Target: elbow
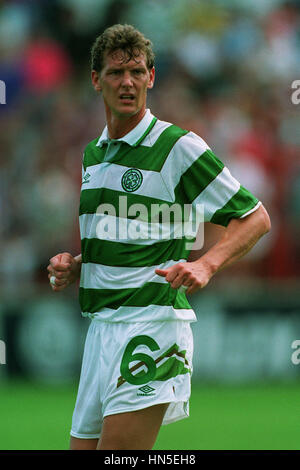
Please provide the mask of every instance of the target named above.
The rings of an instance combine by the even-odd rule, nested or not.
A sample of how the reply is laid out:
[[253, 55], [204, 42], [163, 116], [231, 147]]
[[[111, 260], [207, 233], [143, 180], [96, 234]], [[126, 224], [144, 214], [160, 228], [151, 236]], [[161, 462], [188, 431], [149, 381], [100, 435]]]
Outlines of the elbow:
[[271, 229], [271, 221], [268, 213], [264, 206], [262, 206], [260, 207], [261, 217], [261, 221], [262, 235], [264, 235], [270, 231]]

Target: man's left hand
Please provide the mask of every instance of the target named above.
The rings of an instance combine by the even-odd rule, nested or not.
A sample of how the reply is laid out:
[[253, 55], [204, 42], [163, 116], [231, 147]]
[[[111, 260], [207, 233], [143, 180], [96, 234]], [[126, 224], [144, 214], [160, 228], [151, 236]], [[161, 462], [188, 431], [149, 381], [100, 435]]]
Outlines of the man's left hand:
[[156, 269], [155, 273], [165, 278], [170, 284], [173, 289], [177, 289], [183, 286], [187, 287], [186, 294], [192, 294], [206, 286], [213, 274], [212, 270], [203, 262], [202, 263], [200, 259], [194, 262], [188, 262], [178, 263], [166, 269]]

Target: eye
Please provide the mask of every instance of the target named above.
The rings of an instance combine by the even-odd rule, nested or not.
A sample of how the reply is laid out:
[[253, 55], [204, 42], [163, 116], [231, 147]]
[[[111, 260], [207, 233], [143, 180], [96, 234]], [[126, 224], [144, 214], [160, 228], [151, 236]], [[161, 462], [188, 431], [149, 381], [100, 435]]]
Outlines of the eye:
[[122, 72], [119, 70], [111, 70], [109, 73], [109, 75], [117, 76]]

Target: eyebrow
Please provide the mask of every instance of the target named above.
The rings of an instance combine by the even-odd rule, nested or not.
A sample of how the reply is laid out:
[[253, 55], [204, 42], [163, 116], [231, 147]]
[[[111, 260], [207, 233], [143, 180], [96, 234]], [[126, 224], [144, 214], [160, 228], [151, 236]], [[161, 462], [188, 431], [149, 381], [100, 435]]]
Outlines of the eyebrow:
[[[122, 70], [125, 69], [121, 66], [124, 64], [120, 64], [119, 66], [117, 65], [113, 66], [115, 65], [110, 66], [107, 70], [107, 72], [118, 70]], [[143, 70], [143, 71], [147, 69], [146, 66], [138, 64], [131, 66], [130, 69], [133, 70]]]

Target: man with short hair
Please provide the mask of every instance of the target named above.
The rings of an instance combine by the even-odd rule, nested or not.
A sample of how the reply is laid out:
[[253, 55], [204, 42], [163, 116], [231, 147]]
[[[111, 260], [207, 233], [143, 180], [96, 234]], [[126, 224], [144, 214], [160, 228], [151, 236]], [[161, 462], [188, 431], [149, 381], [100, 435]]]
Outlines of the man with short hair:
[[[113, 25], [97, 38], [92, 50], [92, 84], [104, 100], [107, 125], [101, 136], [88, 144], [83, 155], [83, 173], [80, 209], [81, 255], [74, 257], [69, 253], [61, 253], [51, 259], [48, 268], [52, 290], [60, 291], [80, 277], [79, 297], [83, 316], [89, 317], [91, 321], [86, 340], [78, 394], [72, 421], [71, 449], [152, 449], [161, 425], [187, 417], [191, 383], [193, 340], [190, 325], [196, 317], [185, 296], [205, 287], [213, 275], [248, 252], [263, 234], [270, 229], [269, 217], [262, 204], [235, 180], [227, 169], [201, 138], [170, 123], [158, 120], [146, 107], [147, 92], [154, 86], [154, 56], [150, 41], [130, 25]], [[185, 221], [182, 210], [187, 205], [193, 218], [199, 207], [203, 207], [204, 220], [223, 225], [227, 228], [220, 240], [197, 261], [188, 262], [189, 238], [184, 231], [179, 235], [175, 229]], [[173, 220], [168, 220], [169, 236], [158, 235], [166, 228], [164, 217], [173, 212]]]

